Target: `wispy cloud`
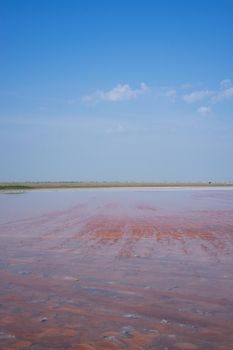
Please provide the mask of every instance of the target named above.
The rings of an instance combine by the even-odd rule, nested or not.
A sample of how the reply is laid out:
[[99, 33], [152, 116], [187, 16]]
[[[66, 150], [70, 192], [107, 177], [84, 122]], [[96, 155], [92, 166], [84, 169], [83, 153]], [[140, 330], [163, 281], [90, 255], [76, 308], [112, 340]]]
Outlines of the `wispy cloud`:
[[[111, 89], [109, 90], [98, 90], [92, 94], [83, 97], [82, 100], [87, 103], [106, 102], [117, 102], [131, 100], [135, 99], [147, 92], [149, 90], [153, 92], [152, 96], [156, 97], [156, 100], [164, 98], [173, 103], [180, 102], [190, 105], [195, 105], [195, 109], [198, 114], [204, 116], [211, 115], [215, 105], [224, 101], [227, 100], [233, 99], [233, 86], [230, 79], [225, 79], [221, 81], [220, 80], [218, 88], [214, 89], [206, 87], [200, 87], [200, 84], [196, 85], [187, 84], [170, 86], [161, 86], [149, 88], [144, 82], [140, 84], [139, 88], [135, 89], [128, 84], [119, 84]], [[117, 130], [122, 133], [123, 131], [120, 126]]]
[[159, 90], [161, 90], [158, 95], [161, 96], [169, 98], [172, 102], [175, 102], [177, 95], [177, 90], [175, 88], [169, 87], [163, 87]]
[[231, 87], [232, 84], [230, 79], [225, 79], [221, 81], [220, 84], [220, 88], [223, 89], [229, 89], [227, 88]]
[[211, 112], [211, 108], [208, 106], [202, 106], [198, 108], [197, 111], [200, 115], [205, 116], [209, 115]]
[[[233, 88], [232, 83], [230, 79], [225, 79], [221, 81], [220, 80], [219, 88], [215, 90], [209, 90], [207, 89], [203, 90], [199, 90], [191, 92], [192, 93], [182, 95], [181, 97], [183, 101], [190, 104], [201, 101], [205, 100], [205, 102], [209, 105], [213, 105], [217, 103], [219, 103], [225, 100], [228, 100], [233, 98]], [[206, 115], [210, 114], [211, 110], [211, 106], [199, 106], [201, 107], [197, 108], [197, 112], [202, 115]]]
[[129, 100], [137, 98], [140, 95], [144, 94], [148, 89], [147, 85], [145, 83], [141, 83], [139, 89], [135, 89], [131, 88], [129, 84], [118, 84], [117, 86], [110, 90], [106, 91], [102, 90], [98, 90], [94, 93], [90, 95], [84, 96], [83, 99], [84, 102], [95, 102], [102, 101], [115, 102]]
[[195, 91], [191, 93], [183, 95], [183, 100], [187, 103], [193, 103], [207, 98], [214, 95], [214, 93], [213, 91], [205, 90], [198, 90], [200, 91]]
[[224, 100], [227, 100], [233, 98], [233, 87], [229, 87], [221, 90], [213, 96], [212, 101], [216, 103], [216, 102], [220, 102]]
[[120, 123], [117, 124], [112, 126], [108, 128], [107, 127], [106, 133], [111, 134], [123, 134], [127, 133], [128, 129], [127, 131], [127, 128]]

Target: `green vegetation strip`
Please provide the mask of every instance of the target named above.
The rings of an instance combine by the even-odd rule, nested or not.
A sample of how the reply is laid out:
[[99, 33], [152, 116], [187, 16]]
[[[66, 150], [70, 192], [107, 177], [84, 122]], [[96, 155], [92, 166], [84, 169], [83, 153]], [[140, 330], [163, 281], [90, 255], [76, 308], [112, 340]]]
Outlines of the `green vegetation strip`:
[[34, 188], [30, 186], [20, 185], [0, 185], [0, 190], [23, 190], [28, 189], [32, 189]]

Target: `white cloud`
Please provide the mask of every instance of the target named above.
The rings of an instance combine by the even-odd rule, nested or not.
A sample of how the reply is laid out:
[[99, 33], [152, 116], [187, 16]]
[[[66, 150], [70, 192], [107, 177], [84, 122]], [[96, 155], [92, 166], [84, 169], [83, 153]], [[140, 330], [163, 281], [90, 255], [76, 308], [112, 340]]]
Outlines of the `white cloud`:
[[139, 89], [132, 89], [129, 84], [118, 84], [117, 86], [110, 90], [106, 91], [101, 90], [97, 90], [95, 93], [84, 97], [83, 100], [85, 102], [90, 102], [105, 101], [114, 102], [128, 100], [134, 99], [140, 95], [146, 92], [148, 89], [147, 85], [145, 83], [141, 83]]
[[172, 102], [176, 102], [175, 101], [177, 94], [177, 93], [176, 89], [172, 88], [162, 88], [162, 92], [158, 94], [161, 96], [168, 97], [170, 99], [171, 99]]
[[220, 84], [220, 88], [222, 89], [226, 89], [230, 87], [231, 87], [232, 84], [230, 79], [225, 79], [221, 81]]
[[192, 88], [192, 84], [188, 83], [184, 83], [186, 84], [182, 84], [178, 87], [182, 90], [184, 90]]
[[219, 92], [218, 90], [212, 98], [211, 101], [214, 103], [216, 103], [233, 98], [233, 90], [232, 83], [230, 79], [225, 79], [220, 82], [220, 87]]
[[112, 126], [106, 130], [106, 133], [111, 134], [123, 134], [127, 133], [128, 129], [127, 131], [127, 128], [120, 123], [117, 124]]
[[207, 106], [202, 106], [198, 108], [197, 111], [197, 112], [203, 116], [208, 116], [206, 115], [210, 114], [211, 110], [211, 108]]
[[206, 99], [207, 100], [209, 104], [219, 103], [219, 102], [233, 98], [233, 88], [232, 83], [230, 79], [225, 79], [220, 82], [220, 86], [218, 90], [214, 91], [208, 90], [200, 90], [189, 93], [191, 94], [186, 94], [182, 96], [182, 99], [187, 103], [192, 103]]
[[214, 96], [213, 97], [213, 102], [221, 102], [221, 101], [233, 98], [233, 87], [229, 87], [229, 88], [224, 89], [220, 91]]
[[202, 100], [211, 96], [214, 94], [213, 91], [205, 90], [198, 90], [200, 91], [195, 91], [189, 94], [187, 94], [183, 95], [183, 100], [187, 103], [193, 103]]

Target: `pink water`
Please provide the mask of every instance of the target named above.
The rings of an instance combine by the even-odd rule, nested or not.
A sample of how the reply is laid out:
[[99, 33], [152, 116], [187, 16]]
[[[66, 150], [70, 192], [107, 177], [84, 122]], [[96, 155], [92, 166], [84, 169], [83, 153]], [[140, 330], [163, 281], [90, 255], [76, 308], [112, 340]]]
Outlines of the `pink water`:
[[163, 350], [180, 349], [232, 349], [233, 336], [233, 189], [132, 189], [127, 190], [86, 190], [34, 191], [17, 194], [0, 193], [0, 349], [29, 349], [33, 350], [52, 349], [99, 349]]

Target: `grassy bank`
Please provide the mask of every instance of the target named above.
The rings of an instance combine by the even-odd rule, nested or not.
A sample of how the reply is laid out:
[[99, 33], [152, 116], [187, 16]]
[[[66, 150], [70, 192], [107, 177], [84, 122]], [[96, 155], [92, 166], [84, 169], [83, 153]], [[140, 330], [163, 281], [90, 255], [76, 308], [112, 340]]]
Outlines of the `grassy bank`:
[[41, 189], [78, 188], [100, 188], [123, 187], [183, 187], [206, 187], [229, 186], [227, 187], [233, 186], [233, 182], [23, 182], [19, 183], [0, 183], [0, 190], [22, 190]]

